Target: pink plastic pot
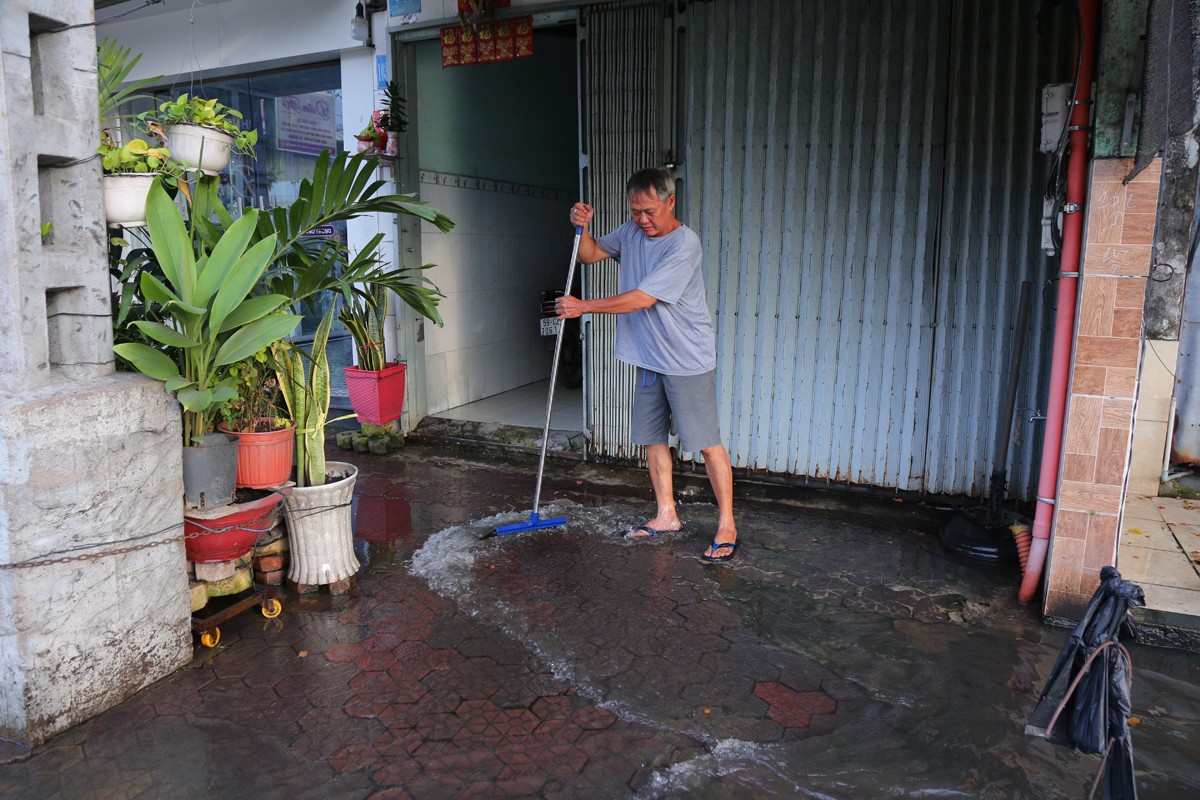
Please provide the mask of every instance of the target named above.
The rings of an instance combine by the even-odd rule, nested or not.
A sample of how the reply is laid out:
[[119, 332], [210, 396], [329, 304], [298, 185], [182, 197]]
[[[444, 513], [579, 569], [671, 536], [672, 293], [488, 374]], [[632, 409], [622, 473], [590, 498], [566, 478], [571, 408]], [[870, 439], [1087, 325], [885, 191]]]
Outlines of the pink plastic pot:
[[348, 391], [351, 405], [360, 422], [384, 424], [400, 418], [402, 412], [405, 386], [406, 363], [395, 363], [380, 371], [368, 371], [353, 367], [344, 368]]

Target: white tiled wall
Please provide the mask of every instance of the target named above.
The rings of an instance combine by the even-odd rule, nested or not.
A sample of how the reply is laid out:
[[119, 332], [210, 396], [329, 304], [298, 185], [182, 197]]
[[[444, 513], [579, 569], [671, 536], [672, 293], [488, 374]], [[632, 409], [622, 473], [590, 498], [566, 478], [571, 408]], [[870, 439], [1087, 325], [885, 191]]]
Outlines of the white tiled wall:
[[422, 238], [423, 261], [438, 265], [427, 274], [446, 296], [439, 305], [445, 327], [425, 326], [429, 413], [436, 413], [549, 377], [552, 339], [538, 335], [539, 299], [543, 290], [564, 288], [573, 232], [566, 217], [572, 201], [563, 193], [486, 180], [422, 171], [420, 197], [453, 219], [457, 226], [447, 235], [426, 224]]

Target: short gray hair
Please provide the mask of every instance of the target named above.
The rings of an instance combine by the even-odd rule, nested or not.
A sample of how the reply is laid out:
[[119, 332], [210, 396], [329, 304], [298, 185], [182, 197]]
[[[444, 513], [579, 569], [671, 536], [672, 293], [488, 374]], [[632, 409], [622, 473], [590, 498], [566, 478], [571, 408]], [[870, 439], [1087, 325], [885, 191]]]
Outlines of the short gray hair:
[[626, 183], [626, 190], [627, 196], [636, 193], [654, 193], [660, 202], [664, 202], [675, 195], [675, 178], [668, 169], [660, 167], [650, 167], [638, 171], [632, 174]]

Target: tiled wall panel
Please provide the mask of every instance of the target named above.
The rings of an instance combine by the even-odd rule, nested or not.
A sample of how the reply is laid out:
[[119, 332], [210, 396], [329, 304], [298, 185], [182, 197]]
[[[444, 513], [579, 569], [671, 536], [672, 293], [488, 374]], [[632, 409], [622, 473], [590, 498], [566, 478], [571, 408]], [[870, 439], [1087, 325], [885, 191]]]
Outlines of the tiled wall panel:
[[1086, 605], [1098, 584], [1099, 569], [1116, 562], [1120, 517], [1126, 494], [1142, 346], [1143, 316], [1161, 168], [1158, 160], [1126, 186], [1121, 181], [1131, 168], [1128, 158], [1094, 161], [1086, 230], [1086, 243], [1081, 271], [1074, 362], [1064, 442], [1064, 453], [1048, 581], [1046, 614], [1074, 618]]

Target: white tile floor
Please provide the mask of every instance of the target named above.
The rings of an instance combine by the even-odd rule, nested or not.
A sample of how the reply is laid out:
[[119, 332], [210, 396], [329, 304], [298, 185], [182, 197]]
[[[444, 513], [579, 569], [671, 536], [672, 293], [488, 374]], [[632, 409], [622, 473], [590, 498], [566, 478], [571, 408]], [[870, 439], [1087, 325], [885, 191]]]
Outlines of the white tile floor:
[[[512, 425], [541, 429], [544, 425], [549, 380], [544, 380], [432, 415], [440, 418]], [[551, 419], [551, 430], [584, 431], [583, 389], [565, 389], [560, 385], [555, 389]]]
[[1127, 501], [1123, 519], [1117, 566], [1123, 578], [1139, 584], [1145, 592], [1147, 608], [1200, 618], [1200, 574], [1197, 570], [1197, 562], [1200, 558], [1200, 502], [1175, 498], [1130, 496]]

